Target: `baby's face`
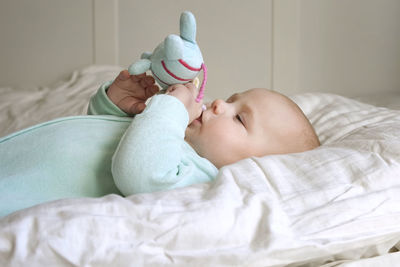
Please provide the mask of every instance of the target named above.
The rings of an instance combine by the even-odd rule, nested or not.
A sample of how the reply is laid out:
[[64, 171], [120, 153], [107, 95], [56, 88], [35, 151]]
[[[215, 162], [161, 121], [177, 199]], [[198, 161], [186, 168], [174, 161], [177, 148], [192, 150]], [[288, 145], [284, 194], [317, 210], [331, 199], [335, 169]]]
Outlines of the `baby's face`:
[[195, 120], [187, 127], [185, 139], [196, 151], [199, 155], [209, 160], [218, 168], [248, 157], [297, 152], [302, 151], [297, 142], [296, 137], [301, 134], [304, 127], [310, 126], [300, 109], [290, 100], [286, 97], [275, 92], [264, 89], [252, 89], [241, 93], [232, 95], [226, 101], [218, 99], [207, 105], [207, 108], [198, 119]]

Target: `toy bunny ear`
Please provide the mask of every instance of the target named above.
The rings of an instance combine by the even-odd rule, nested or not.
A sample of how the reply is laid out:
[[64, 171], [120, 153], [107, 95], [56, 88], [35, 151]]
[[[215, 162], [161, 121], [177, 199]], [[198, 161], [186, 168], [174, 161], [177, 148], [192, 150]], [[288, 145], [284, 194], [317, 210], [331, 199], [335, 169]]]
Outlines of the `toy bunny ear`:
[[193, 43], [195, 43], [196, 35], [196, 21], [194, 16], [191, 12], [187, 11], [186, 11], [181, 14], [180, 21], [180, 32], [181, 38]]
[[184, 45], [182, 40], [179, 36], [172, 34], [168, 36], [167, 36], [164, 41], [165, 55], [168, 60], [177, 60], [182, 58], [183, 57], [183, 53]]

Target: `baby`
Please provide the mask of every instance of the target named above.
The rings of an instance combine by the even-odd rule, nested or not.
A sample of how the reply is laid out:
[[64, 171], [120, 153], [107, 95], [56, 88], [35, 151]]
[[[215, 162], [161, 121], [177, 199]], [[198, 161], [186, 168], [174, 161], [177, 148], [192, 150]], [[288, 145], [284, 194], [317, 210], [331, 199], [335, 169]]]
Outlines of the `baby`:
[[298, 106], [285, 96], [265, 89], [252, 89], [232, 96], [225, 101], [216, 100], [202, 108], [203, 104], [195, 101], [197, 90], [192, 83], [173, 85], [168, 88], [166, 94], [157, 94], [159, 89], [152, 77], [145, 74], [132, 76], [125, 70], [118, 75], [114, 81], [103, 84], [90, 100], [88, 114], [106, 116], [78, 116], [62, 118], [37, 125], [0, 139], [0, 217], [22, 209], [46, 202], [65, 198], [100, 197], [111, 194], [122, 194], [128, 196], [137, 193], [165, 190], [211, 181], [217, 177], [218, 169], [248, 157], [287, 153], [302, 152], [319, 146], [319, 141], [311, 125]]
[[[193, 83], [171, 85], [165, 95], [155, 95], [146, 108], [145, 101], [159, 91], [152, 76], [144, 75], [132, 76], [124, 69], [109, 87], [102, 88], [113, 105], [125, 113], [135, 117], [121, 140], [113, 158], [112, 169], [113, 178], [120, 191], [125, 195], [170, 189], [213, 180], [219, 168], [249, 157], [301, 152], [313, 149], [320, 145], [318, 138], [312, 126], [299, 107], [286, 96], [266, 89], [253, 89], [232, 95], [225, 101], [219, 99], [205, 105], [195, 102], [197, 90]], [[105, 97], [104, 92], [93, 97], [89, 107], [89, 114], [104, 114], [96, 103], [106, 102], [95, 98]]]

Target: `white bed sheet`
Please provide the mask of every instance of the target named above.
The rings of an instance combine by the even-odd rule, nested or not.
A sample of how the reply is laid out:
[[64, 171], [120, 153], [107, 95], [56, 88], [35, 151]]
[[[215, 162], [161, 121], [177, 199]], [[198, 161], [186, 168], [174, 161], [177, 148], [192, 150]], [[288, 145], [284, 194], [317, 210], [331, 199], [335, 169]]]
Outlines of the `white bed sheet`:
[[[400, 259], [398, 253], [387, 253], [400, 243], [400, 111], [379, 108], [334, 95], [313, 93], [293, 97], [312, 121], [324, 145], [310, 152], [247, 159], [221, 169], [217, 179], [214, 183], [198, 185], [172, 191], [132, 196], [127, 198], [111, 195], [96, 199], [74, 199], [55, 201], [18, 212], [0, 220], [0, 266], [20, 266], [26, 264], [30, 266], [169, 266], [353, 266], [391, 266]], [[88, 96], [97, 89], [99, 80], [111, 80], [120, 69], [92, 67], [76, 74], [75, 81], [63, 89], [75, 96], [90, 87], [81, 104], [69, 106], [67, 112], [84, 112]], [[87, 76], [94, 77], [89, 86], [85, 82]], [[64, 110], [60, 107], [56, 107], [54, 113]]]
[[400, 265], [400, 252], [394, 252], [392, 253], [386, 254], [374, 257], [361, 259], [357, 260], [341, 260], [322, 265], [321, 267], [376, 267], [396, 267]]
[[81, 70], [76, 70], [67, 81], [62, 81], [52, 86], [46, 87], [37, 87], [21, 89], [9, 88], [0, 88], [0, 137], [4, 136], [16, 131], [42, 122], [61, 117], [86, 114], [87, 107], [90, 97], [99, 87], [104, 82], [114, 79], [122, 68], [117, 66], [99, 65], [94, 65]]

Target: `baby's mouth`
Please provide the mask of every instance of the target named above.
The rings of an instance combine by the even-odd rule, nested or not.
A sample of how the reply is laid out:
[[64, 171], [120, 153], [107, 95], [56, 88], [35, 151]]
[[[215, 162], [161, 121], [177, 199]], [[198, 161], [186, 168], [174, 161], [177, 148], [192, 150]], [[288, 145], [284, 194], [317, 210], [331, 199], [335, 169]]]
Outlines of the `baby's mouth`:
[[202, 118], [204, 111], [207, 109], [205, 104], [204, 106], [203, 104], [201, 114], [193, 121], [196, 121], [198, 123], [203, 124], [203, 118]]
[[203, 110], [198, 118], [196, 118], [196, 122], [197, 121], [201, 123], [202, 123], [202, 120]]
[[202, 118], [203, 112], [207, 109], [206, 105], [203, 104], [202, 107], [202, 111], [199, 117], [195, 119], [199, 122], [202, 123]]

